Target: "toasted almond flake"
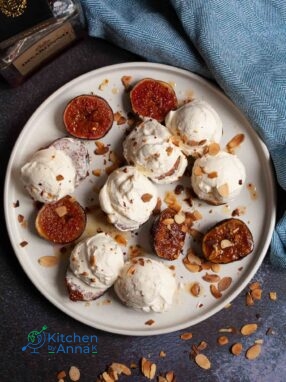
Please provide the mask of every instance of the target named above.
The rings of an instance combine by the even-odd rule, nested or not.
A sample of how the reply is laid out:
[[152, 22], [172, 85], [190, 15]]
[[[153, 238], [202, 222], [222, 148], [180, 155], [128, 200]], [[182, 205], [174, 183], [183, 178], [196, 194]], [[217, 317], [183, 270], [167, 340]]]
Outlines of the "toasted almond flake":
[[260, 300], [262, 296], [262, 290], [260, 289], [254, 289], [250, 291], [251, 295], [251, 298], [252, 296], [253, 300]]
[[200, 351], [202, 351], [206, 349], [208, 345], [206, 341], [202, 341], [197, 345], [197, 349]]
[[155, 322], [153, 319], [149, 319], [149, 320], [145, 322], [145, 325], [151, 326], [156, 323]]
[[159, 215], [161, 211], [161, 208], [162, 202], [160, 198], [157, 198], [157, 202], [155, 207], [153, 211], [151, 212], [155, 215]]
[[95, 154], [98, 155], [102, 155], [106, 154], [109, 150], [109, 147], [104, 144], [103, 142], [99, 141], [95, 141], [96, 148], [95, 150]]
[[167, 205], [171, 208], [178, 212], [181, 210], [181, 206], [178, 202], [176, 196], [173, 191], [167, 191], [164, 200]]
[[174, 216], [174, 220], [178, 225], [179, 223], [179, 225], [184, 223], [185, 221], [185, 215], [181, 213], [177, 214], [175, 214]]
[[198, 297], [200, 295], [201, 289], [200, 284], [198, 282], [194, 282], [196, 283], [193, 283], [190, 289], [191, 294], [195, 297]]
[[228, 327], [230, 328], [223, 328], [219, 329], [219, 332], [233, 333], [234, 331], [232, 327]]
[[212, 179], [218, 177], [218, 173], [216, 171], [212, 171], [214, 172], [208, 173], [208, 178]]
[[183, 260], [183, 262], [185, 266], [189, 271], [194, 273], [199, 272], [200, 272], [201, 268], [201, 266], [197, 264], [193, 264], [189, 263], [188, 259], [185, 257]]
[[193, 211], [191, 214], [192, 216], [192, 220], [197, 221], [202, 219], [203, 217], [201, 213], [197, 210]]
[[108, 374], [107, 372], [103, 372], [101, 375], [103, 381], [106, 382], [115, 382], [115, 379]]
[[19, 223], [23, 223], [24, 219], [24, 216], [20, 214], [19, 214], [17, 218], [17, 219]]
[[238, 343], [240, 342], [233, 344], [231, 347], [231, 352], [232, 354], [237, 356], [240, 355], [243, 349], [242, 343]]
[[93, 171], [92, 169], [92, 174], [97, 177], [99, 177], [101, 174], [101, 169], [94, 169]]
[[224, 345], [228, 344], [229, 340], [227, 336], [219, 336], [217, 340], [217, 343], [222, 346], [224, 346]]
[[217, 155], [219, 153], [220, 149], [220, 145], [217, 143], [211, 143], [208, 147], [208, 153], [213, 156]]
[[62, 175], [57, 175], [56, 178], [57, 181], [60, 181], [64, 180], [64, 176]]
[[254, 360], [255, 359], [260, 355], [261, 351], [261, 345], [259, 344], [255, 344], [253, 345], [247, 349], [246, 354], [246, 358], [250, 360]]
[[121, 81], [125, 89], [125, 90], [129, 90], [131, 85], [132, 80], [132, 76], [122, 76], [121, 79]]
[[60, 206], [56, 208], [55, 211], [59, 217], [62, 217], [66, 215], [68, 211], [66, 207], [67, 206]]
[[262, 345], [264, 343], [263, 339], [258, 339], [254, 341], [256, 342], [254, 343]]
[[224, 183], [224, 184], [220, 186], [217, 188], [218, 192], [222, 197], [226, 197], [229, 196], [229, 188], [228, 183]]
[[211, 284], [210, 287], [211, 294], [217, 299], [221, 298], [222, 296], [221, 292], [220, 292], [214, 284]]
[[56, 266], [59, 262], [59, 257], [55, 256], [43, 256], [39, 258], [38, 261], [39, 264], [44, 267], [51, 267]]
[[158, 376], [158, 382], [168, 382], [166, 378], [162, 376]]
[[153, 197], [153, 195], [148, 193], [146, 193], [142, 195], [141, 198], [144, 203], [149, 202]]
[[194, 175], [196, 176], [200, 176], [204, 174], [203, 169], [199, 166], [195, 166], [193, 170]]
[[80, 370], [75, 366], [71, 366], [69, 370], [69, 377], [71, 380], [71, 381], [75, 382], [79, 380], [80, 378]]
[[120, 112], [116, 112], [115, 114], [114, 112], [114, 121], [118, 124], [116, 125], [121, 125], [126, 123], [127, 120], [126, 119]]
[[252, 297], [250, 292], [247, 292], [246, 295], [246, 305], [249, 306], [254, 305], [254, 302], [253, 297]]
[[59, 380], [65, 378], [66, 376], [66, 372], [63, 370], [57, 373], [57, 377]]
[[233, 154], [235, 151], [234, 149], [239, 147], [240, 145], [244, 140], [244, 134], [237, 134], [227, 143], [226, 148], [229, 153]]
[[275, 292], [270, 292], [269, 294], [269, 298], [274, 301], [278, 300], [277, 299], [277, 293]]
[[223, 239], [222, 241], [221, 239], [220, 246], [223, 250], [224, 249], [230, 247], [232, 247], [234, 245], [231, 241], [227, 239]]
[[169, 146], [166, 148], [167, 155], [170, 156], [171, 155], [173, 151], [173, 147]]
[[187, 256], [186, 256], [188, 261], [192, 264], [196, 264], [201, 265], [202, 263], [202, 259], [197, 256], [194, 252], [192, 248], [189, 248], [187, 252]]
[[215, 283], [220, 281], [220, 276], [216, 274], [210, 274], [206, 273], [203, 277], [202, 275], [202, 279], [207, 282]]
[[107, 85], [108, 85], [109, 81], [108, 79], [104, 79], [98, 87], [99, 90], [103, 91]]
[[249, 287], [250, 290], [259, 289], [261, 289], [261, 286], [259, 282], [254, 282], [250, 284]]
[[144, 376], [149, 379], [153, 379], [155, 375], [156, 371], [156, 365], [149, 360], [147, 360], [144, 356], [141, 361], [141, 371]]
[[218, 290], [221, 292], [226, 290], [227, 289], [228, 289], [232, 282], [232, 278], [230, 277], [223, 277], [218, 283]]
[[166, 352], [162, 350], [161, 350], [159, 354], [160, 359], [161, 358], [165, 358], [166, 356]]
[[174, 219], [172, 218], [167, 218], [163, 220], [162, 219], [162, 224], [167, 225], [173, 224], [174, 223]]
[[119, 164], [115, 163], [113, 163], [113, 164], [105, 168], [105, 171], [107, 175], [109, 175], [115, 170], [118, 168], [119, 168]]
[[173, 371], [169, 371], [168, 373], [167, 371], [165, 378], [166, 376], [166, 381], [169, 382], [176, 382], [176, 378], [174, 373]]
[[193, 336], [194, 335], [190, 332], [186, 332], [182, 334], [181, 333], [180, 338], [183, 340], [188, 340], [192, 338]]
[[207, 357], [203, 354], [200, 353], [195, 356], [195, 361], [197, 365], [203, 369], [207, 369], [206, 370], [211, 368], [211, 363]]
[[127, 276], [130, 276], [134, 274], [136, 270], [135, 266], [133, 265], [131, 265], [128, 269], [126, 273]]
[[110, 365], [110, 369], [116, 372], [118, 375], [123, 374], [129, 376], [131, 375], [131, 371], [125, 364], [119, 363], [113, 363]]
[[248, 335], [252, 334], [256, 331], [258, 326], [256, 325], [258, 324], [252, 323], [251, 324], [247, 324], [242, 327], [240, 331], [242, 335]]
[[137, 363], [135, 362], [131, 362], [130, 365], [130, 369], [136, 369], [137, 367]]
[[215, 273], [216, 273], [220, 272], [221, 268], [220, 264], [211, 263], [211, 270]]
[[119, 244], [125, 246], [127, 245], [127, 239], [121, 234], [116, 234], [115, 237], [115, 241]]

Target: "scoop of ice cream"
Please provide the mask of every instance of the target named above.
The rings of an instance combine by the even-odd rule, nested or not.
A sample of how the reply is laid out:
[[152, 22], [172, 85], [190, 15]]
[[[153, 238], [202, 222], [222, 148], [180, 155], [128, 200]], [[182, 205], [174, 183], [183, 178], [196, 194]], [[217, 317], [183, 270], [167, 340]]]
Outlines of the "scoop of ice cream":
[[56, 201], [65, 196], [74, 192], [76, 180], [76, 171], [72, 159], [63, 151], [50, 146], [49, 148], [40, 150], [33, 154], [32, 158], [21, 169], [21, 177], [25, 188], [33, 199], [44, 203], [48, 203]]
[[68, 137], [63, 137], [65, 138], [60, 138], [53, 142], [51, 146], [52, 146], [58, 150], [61, 150], [67, 155], [71, 158], [76, 171], [75, 185], [78, 186], [81, 181], [86, 178], [88, 172], [89, 162], [89, 156], [87, 148], [84, 141]]
[[109, 176], [99, 195], [99, 200], [102, 210], [107, 214], [109, 219], [119, 230], [126, 231], [138, 229], [140, 225], [146, 222], [149, 218], [157, 203], [157, 190], [150, 180], [141, 173], [133, 166], [125, 166], [112, 172]]
[[191, 181], [193, 189], [199, 198], [210, 202], [214, 204], [221, 204], [229, 202], [239, 194], [244, 184], [246, 175], [245, 172], [245, 168], [243, 164], [237, 156], [226, 152], [221, 151], [216, 155], [205, 155], [195, 160], [192, 172]]
[[172, 143], [170, 132], [162, 125], [155, 120], [146, 118], [140, 125], [134, 128], [124, 141], [123, 146], [123, 153], [128, 163], [134, 165], [136, 168], [153, 181], [157, 183], [164, 183], [164, 184], [173, 182], [183, 175], [187, 165], [187, 159], [180, 149]]
[[217, 113], [210, 104], [202, 100], [197, 99], [184, 105], [177, 110], [169, 112], [165, 120], [166, 126], [172, 134], [178, 137], [179, 144], [181, 148], [186, 155], [197, 156], [203, 154], [204, 147], [214, 142], [219, 143], [222, 136], [222, 121]]
[[174, 295], [177, 289], [177, 282], [172, 272], [167, 266], [160, 262], [147, 258], [137, 258], [130, 261], [126, 262], [119, 275], [119, 276], [114, 285], [115, 292], [123, 303], [136, 310], [142, 310], [146, 312], [154, 311], [155, 312], [163, 312], [168, 310], [172, 306]]
[[124, 258], [120, 247], [110, 236], [105, 233], [99, 233], [94, 236], [84, 239], [75, 246], [70, 257], [70, 270], [76, 277], [88, 286], [93, 288], [100, 294], [101, 294], [113, 285], [118, 276], [119, 273], [124, 264]]

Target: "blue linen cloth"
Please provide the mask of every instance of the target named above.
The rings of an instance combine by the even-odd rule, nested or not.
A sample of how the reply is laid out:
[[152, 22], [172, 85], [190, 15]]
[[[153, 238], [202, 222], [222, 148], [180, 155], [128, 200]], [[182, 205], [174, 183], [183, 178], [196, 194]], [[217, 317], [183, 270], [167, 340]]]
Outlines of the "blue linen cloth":
[[[244, 113], [266, 144], [273, 161], [278, 182], [282, 188], [286, 191], [286, 1], [276, 0], [145, 0], [81, 0], [87, 22], [89, 35], [105, 39], [150, 61], [168, 64], [186, 69], [216, 81], [228, 96]], [[270, 251], [270, 259], [274, 265], [286, 268], [286, 212], [277, 224], [272, 239]]]

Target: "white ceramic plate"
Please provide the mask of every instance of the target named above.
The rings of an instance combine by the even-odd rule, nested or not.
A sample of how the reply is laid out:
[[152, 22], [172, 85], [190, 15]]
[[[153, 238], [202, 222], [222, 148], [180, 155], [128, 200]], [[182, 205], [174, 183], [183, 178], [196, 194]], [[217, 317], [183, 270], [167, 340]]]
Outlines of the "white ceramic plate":
[[[34, 113], [25, 126], [16, 143], [9, 162], [5, 185], [5, 213], [8, 230], [14, 250], [23, 268], [34, 284], [49, 301], [70, 316], [90, 326], [110, 332], [128, 335], [151, 335], [171, 332], [191, 326], [208, 318], [220, 310], [240, 293], [254, 275], [261, 263], [268, 249], [275, 221], [275, 209], [274, 186], [269, 156], [266, 148], [240, 111], [215, 87], [205, 80], [189, 72], [165, 65], [148, 63], [129, 63], [106, 67], [85, 74], [63, 86], [46, 100]], [[68, 101], [77, 95], [95, 93], [105, 98], [110, 104], [114, 112], [118, 111], [125, 116], [130, 109], [128, 102], [128, 95], [125, 91], [120, 78], [131, 75], [134, 82], [145, 77], [149, 77], [169, 82], [173, 86], [180, 101], [190, 97], [196, 97], [204, 99], [216, 109], [223, 122], [224, 132], [222, 146], [238, 133], [245, 133], [245, 140], [236, 153], [246, 166], [247, 176], [246, 185], [237, 199], [227, 206], [211, 206], [196, 200], [193, 209], [198, 209], [204, 217], [193, 227], [203, 232], [217, 221], [230, 217], [233, 210], [238, 207], [246, 212], [239, 217], [249, 225], [254, 238], [255, 248], [253, 253], [241, 261], [222, 266], [218, 275], [232, 277], [232, 283], [220, 299], [214, 299], [209, 290], [210, 284], [201, 279], [206, 271], [191, 273], [183, 266], [182, 257], [175, 261], [165, 263], [175, 265], [177, 278], [182, 286], [171, 310], [165, 313], [143, 313], [134, 311], [122, 305], [117, 299], [112, 290], [97, 300], [90, 303], [69, 301], [63, 280], [69, 256], [61, 254], [59, 248], [38, 237], [34, 229], [35, 209], [31, 200], [24, 190], [19, 178], [19, 170], [33, 152], [50, 143], [55, 139], [65, 135], [62, 118], [64, 108]], [[92, 206], [96, 201], [95, 188], [101, 186], [106, 179], [104, 157], [94, 155], [95, 142], [87, 142], [92, 160], [90, 175], [76, 190], [76, 196], [83, 206]], [[151, 252], [150, 226], [147, 222], [137, 234], [127, 235], [128, 244], [125, 250], [127, 253], [130, 245], [140, 244], [145, 252]], [[109, 145], [120, 156], [122, 139], [127, 126], [114, 123], [113, 127], [101, 141]], [[86, 236], [94, 233], [99, 226], [114, 234], [112, 227], [103, 225], [98, 219], [99, 210], [95, 219], [91, 219], [90, 213]], [[59, 264], [53, 267], [42, 267], [38, 261], [41, 256], [60, 256]], [[202, 292], [199, 297], [193, 297], [189, 291], [190, 284], [197, 281], [201, 284]], [[174, 190], [175, 184], [167, 186], [158, 186], [162, 198], [167, 190]], [[253, 199], [247, 184], [257, 188], [257, 198]], [[92, 175], [92, 169], [102, 168], [102, 175], [98, 177]], [[18, 221], [19, 214], [23, 216], [28, 226]], [[185, 249], [191, 245], [191, 238], [187, 239]], [[146, 325], [147, 320], [155, 320], [153, 325]], [[182, 201], [184, 209], [190, 209], [186, 203]], [[24, 240], [28, 243], [24, 248], [20, 245]], [[184, 182], [187, 186], [189, 181], [185, 177]], [[13, 206], [19, 200], [19, 207]], [[179, 200], [184, 199], [184, 195], [180, 195]]]

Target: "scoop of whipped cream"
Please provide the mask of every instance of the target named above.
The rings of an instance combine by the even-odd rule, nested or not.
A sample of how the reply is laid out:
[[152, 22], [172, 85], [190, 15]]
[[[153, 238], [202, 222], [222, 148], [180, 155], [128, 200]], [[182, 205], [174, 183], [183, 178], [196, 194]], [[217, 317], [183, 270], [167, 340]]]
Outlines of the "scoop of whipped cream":
[[123, 153], [128, 163], [133, 165], [146, 176], [156, 183], [161, 183], [165, 184], [173, 182], [177, 180], [183, 175], [187, 165], [187, 159], [180, 149], [171, 141], [172, 137], [169, 131], [162, 125], [154, 119], [145, 118], [142, 123], [132, 130], [123, 143]]
[[122, 231], [129, 231], [137, 229], [148, 220], [157, 203], [157, 191], [153, 183], [133, 166], [124, 166], [113, 171], [109, 176], [99, 195], [99, 200], [102, 210], [107, 214], [110, 221], [117, 228]]
[[194, 191], [199, 198], [215, 204], [221, 204], [229, 202], [239, 194], [243, 187], [246, 178], [245, 167], [239, 158], [235, 155], [222, 151], [221, 151], [214, 155], [208, 154], [196, 159], [192, 170], [191, 183]]
[[80, 241], [74, 248], [70, 257], [70, 270], [76, 277], [88, 286], [93, 288], [96, 294], [100, 295], [105, 292], [108, 288], [112, 286], [124, 264], [124, 257], [120, 247], [107, 233], [100, 233]]
[[141, 310], [145, 312], [162, 312], [166, 311], [171, 307], [177, 287], [177, 283], [175, 277], [170, 269], [166, 265], [161, 262], [156, 261], [149, 258], [136, 258], [127, 262], [126, 262], [119, 275], [119, 276], [114, 285], [115, 292], [123, 303], [136, 310]]
[[166, 126], [173, 135], [177, 137], [181, 148], [186, 155], [197, 156], [202, 154], [204, 150], [204, 147], [212, 143], [219, 143], [222, 136], [222, 122], [218, 114], [210, 104], [202, 100], [197, 99], [185, 104], [177, 110], [168, 112], [165, 121]]
[[54, 202], [65, 196], [74, 192], [76, 181], [76, 170], [72, 160], [63, 150], [57, 150], [54, 146], [35, 152], [31, 158], [21, 169], [21, 178], [25, 188], [34, 200], [44, 203], [49, 203]]

